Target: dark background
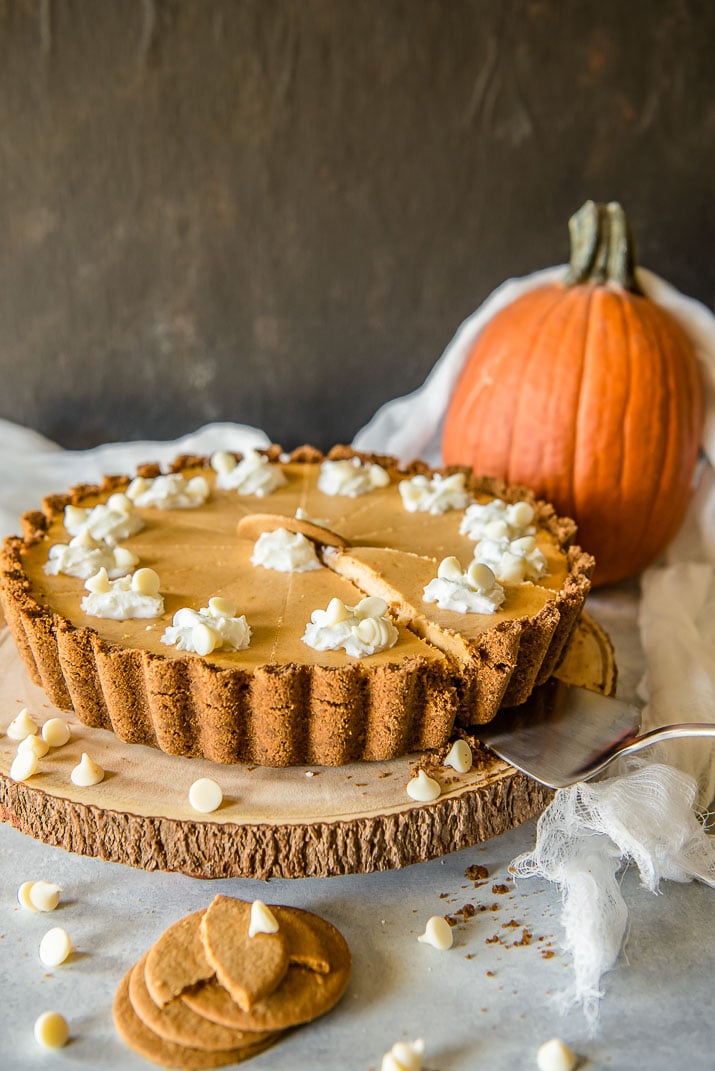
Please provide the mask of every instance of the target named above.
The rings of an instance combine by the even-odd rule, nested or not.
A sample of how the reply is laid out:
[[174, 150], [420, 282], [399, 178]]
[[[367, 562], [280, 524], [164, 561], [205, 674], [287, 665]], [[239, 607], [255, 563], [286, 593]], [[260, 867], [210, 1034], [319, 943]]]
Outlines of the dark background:
[[66, 446], [81, 447], [112, 439], [173, 437], [209, 421], [234, 420], [259, 426], [285, 447], [348, 441], [381, 402], [419, 386], [460, 322], [503, 279], [566, 259], [568, 217], [586, 198], [621, 200], [631, 217], [643, 263], [711, 306], [715, 298], [713, 195], [715, 191], [715, 4], [707, 0], [580, 2], [537, 0], [0, 0], [0, 416], [34, 427]]

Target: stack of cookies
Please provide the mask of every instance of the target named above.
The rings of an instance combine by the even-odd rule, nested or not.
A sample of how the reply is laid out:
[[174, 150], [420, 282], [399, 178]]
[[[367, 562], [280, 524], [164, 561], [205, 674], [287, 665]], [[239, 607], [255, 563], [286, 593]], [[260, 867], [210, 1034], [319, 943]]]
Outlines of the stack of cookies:
[[346, 990], [352, 961], [346, 941], [331, 924], [311, 913], [291, 907], [266, 907], [259, 901], [251, 903], [218, 895], [208, 908], [194, 913], [173, 924], [124, 977], [115, 996], [113, 1011], [116, 1028], [126, 1044], [149, 1061], [170, 1068], [214, 1068], [242, 1061], [263, 1051], [279, 1039], [283, 1031], [316, 1018], [334, 1006]]

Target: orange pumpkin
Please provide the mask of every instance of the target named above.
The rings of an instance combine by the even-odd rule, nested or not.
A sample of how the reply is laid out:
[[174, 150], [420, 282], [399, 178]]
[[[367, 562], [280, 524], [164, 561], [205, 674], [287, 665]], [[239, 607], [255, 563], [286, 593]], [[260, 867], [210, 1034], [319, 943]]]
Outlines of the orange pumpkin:
[[703, 387], [692, 343], [668, 312], [644, 296], [636, 283], [632, 237], [621, 206], [587, 203], [570, 221], [572, 256], [566, 279], [525, 293], [493, 317], [476, 340], [447, 410], [442, 446], [445, 463], [467, 464], [480, 473], [527, 485], [578, 523], [580, 544], [596, 557], [595, 584], [606, 584], [633, 575], [653, 562], [676, 533], [686, 510], [699, 449], [703, 418]]

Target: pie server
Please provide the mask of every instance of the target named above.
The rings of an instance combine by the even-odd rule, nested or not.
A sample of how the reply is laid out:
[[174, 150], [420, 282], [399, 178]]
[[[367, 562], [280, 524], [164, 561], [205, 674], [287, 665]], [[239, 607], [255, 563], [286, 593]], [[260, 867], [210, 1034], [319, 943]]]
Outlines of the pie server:
[[640, 733], [640, 710], [631, 703], [577, 686], [552, 679], [534, 691], [529, 700], [517, 707], [503, 709], [492, 722], [475, 729], [475, 736], [508, 763], [537, 781], [551, 788], [562, 788], [578, 782], [592, 779], [617, 757], [636, 752], [653, 744], [671, 739], [689, 737], [715, 737], [715, 723], [687, 723], [663, 726], [645, 733]]

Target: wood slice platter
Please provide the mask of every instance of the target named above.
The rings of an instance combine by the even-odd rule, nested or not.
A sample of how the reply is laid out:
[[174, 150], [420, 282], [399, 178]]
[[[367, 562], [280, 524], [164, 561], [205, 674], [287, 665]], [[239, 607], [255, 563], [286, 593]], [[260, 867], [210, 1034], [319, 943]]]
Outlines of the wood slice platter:
[[[71, 742], [40, 760], [40, 772], [26, 782], [15, 782], [8, 776], [17, 745], [4, 734], [9, 723], [25, 705], [40, 723], [59, 714], [40, 689], [30, 682], [6, 628], [0, 636], [0, 818], [44, 843], [143, 869], [173, 871], [206, 878], [243, 877], [321, 877], [404, 867], [488, 840], [538, 814], [553, 794], [487, 751], [477, 751], [472, 771], [462, 775], [441, 766], [436, 774], [442, 785], [442, 796], [430, 803], [414, 803], [404, 791], [420, 756], [339, 767], [298, 767], [283, 769], [219, 765], [206, 760], [175, 757], [145, 746], [125, 744], [109, 732], [89, 728], [63, 713], [72, 730]], [[563, 680], [609, 693], [614, 691], [616, 674], [612, 647], [604, 631], [584, 614], [557, 675]], [[218, 812], [199, 815], [188, 806], [188, 787], [199, 777], [213, 777], [223, 788], [224, 801]], [[69, 777], [84, 750], [107, 771], [104, 781], [92, 788], [76, 788]]]

